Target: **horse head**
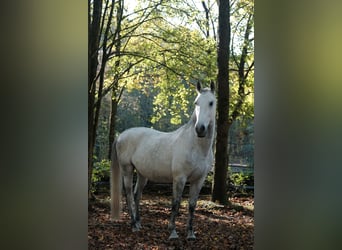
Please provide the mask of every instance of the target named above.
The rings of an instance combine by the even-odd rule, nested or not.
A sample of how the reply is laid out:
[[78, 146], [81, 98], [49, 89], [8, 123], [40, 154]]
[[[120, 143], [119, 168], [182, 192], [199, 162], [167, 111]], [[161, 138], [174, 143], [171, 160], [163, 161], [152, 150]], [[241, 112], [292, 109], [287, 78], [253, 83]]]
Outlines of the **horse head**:
[[195, 129], [196, 132], [198, 137], [205, 137], [210, 129], [213, 128], [213, 125], [215, 121], [216, 106], [215, 87], [213, 82], [211, 82], [210, 90], [209, 88], [204, 88], [204, 90], [199, 82], [197, 84], [197, 91], [198, 95], [196, 99], [195, 100], [195, 112], [196, 116]]

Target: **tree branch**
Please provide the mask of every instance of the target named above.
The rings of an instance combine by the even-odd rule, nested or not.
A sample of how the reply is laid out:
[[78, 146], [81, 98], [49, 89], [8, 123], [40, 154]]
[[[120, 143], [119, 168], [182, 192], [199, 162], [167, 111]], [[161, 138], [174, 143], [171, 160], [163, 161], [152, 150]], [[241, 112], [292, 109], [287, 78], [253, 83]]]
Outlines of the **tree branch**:
[[231, 123], [240, 115], [242, 105], [243, 105], [245, 98], [249, 93], [245, 95], [245, 83], [248, 75], [254, 66], [254, 60], [252, 63], [249, 67], [247, 71], [245, 73], [246, 57], [247, 59], [248, 47], [249, 35], [251, 31], [252, 26], [251, 22], [253, 14], [251, 12], [250, 14], [247, 22], [247, 26], [245, 31], [243, 49], [242, 47], [242, 52], [238, 68], [239, 81], [239, 85], [238, 92], [239, 98], [232, 113], [230, 120], [230, 124]]
[[[123, 71], [119, 74], [118, 79], [122, 79], [124, 74], [128, 73], [132, 67], [142, 62], [145, 59], [141, 59], [133, 63], [129, 63], [131, 64]], [[99, 101], [101, 101], [102, 97], [103, 97], [109, 93], [113, 87], [113, 86], [115, 82], [116, 81], [112, 81], [112, 83], [106, 87], [103, 91], [101, 96], [98, 96], [96, 103]]]
[[246, 72], [244, 76], [245, 79], [247, 79], [248, 75], [253, 68], [254, 70], [254, 59], [251, 65], [250, 65]]

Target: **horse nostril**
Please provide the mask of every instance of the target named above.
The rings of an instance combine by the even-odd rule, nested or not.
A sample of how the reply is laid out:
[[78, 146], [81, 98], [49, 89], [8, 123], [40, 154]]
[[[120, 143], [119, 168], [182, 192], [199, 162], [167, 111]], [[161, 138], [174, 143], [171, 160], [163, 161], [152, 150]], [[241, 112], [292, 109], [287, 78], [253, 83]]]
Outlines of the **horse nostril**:
[[202, 133], [205, 129], [205, 126], [203, 125], [201, 125], [200, 130]]

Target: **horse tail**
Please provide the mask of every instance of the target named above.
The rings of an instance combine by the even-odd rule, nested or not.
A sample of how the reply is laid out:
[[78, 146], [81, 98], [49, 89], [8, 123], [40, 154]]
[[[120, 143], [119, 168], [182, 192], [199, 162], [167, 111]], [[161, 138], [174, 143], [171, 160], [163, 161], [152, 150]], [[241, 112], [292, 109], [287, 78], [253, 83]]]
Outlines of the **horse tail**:
[[117, 140], [115, 140], [112, 145], [111, 162], [111, 216], [112, 220], [117, 220], [120, 218], [121, 206], [120, 199], [121, 201], [121, 178], [122, 180], [120, 168], [117, 156], [117, 152], [116, 148]]

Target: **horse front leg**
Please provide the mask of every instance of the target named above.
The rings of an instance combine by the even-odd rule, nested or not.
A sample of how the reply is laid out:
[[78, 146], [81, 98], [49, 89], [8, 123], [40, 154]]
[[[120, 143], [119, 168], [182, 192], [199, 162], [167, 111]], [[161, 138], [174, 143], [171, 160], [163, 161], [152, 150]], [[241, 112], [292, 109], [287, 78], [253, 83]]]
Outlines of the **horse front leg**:
[[178, 235], [176, 231], [175, 223], [175, 219], [178, 214], [180, 204], [184, 187], [186, 182], [186, 178], [180, 178], [176, 180], [174, 180], [173, 185], [173, 192], [172, 205], [171, 216], [168, 228], [170, 232], [169, 240], [172, 239], [178, 239]]
[[187, 239], [190, 240], [195, 240], [196, 238], [193, 228], [193, 221], [195, 209], [196, 207], [199, 194], [200, 191], [204, 182], [205, 178], [203, 178], [198, 181], [190, 184], [189, 201], [188, 209], [189, 211], [187, 226], [188, 236], [187, 234]]

